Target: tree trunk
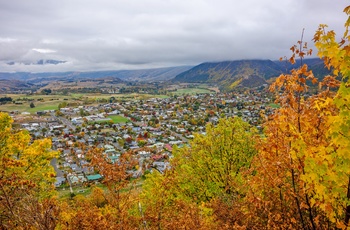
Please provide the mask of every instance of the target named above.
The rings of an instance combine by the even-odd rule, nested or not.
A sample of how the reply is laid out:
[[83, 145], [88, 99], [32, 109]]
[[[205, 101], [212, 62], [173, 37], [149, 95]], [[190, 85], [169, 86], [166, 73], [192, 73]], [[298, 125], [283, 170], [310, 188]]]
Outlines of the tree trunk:
[[[350, 206], [349, 204], [346, 208], [345, 219], [345, 224], [347, 227], [349, 222], [350, 216]], [[348, 186], [347, 197], [349, 201], [350, 199], [350, 176], [349, 178]]]

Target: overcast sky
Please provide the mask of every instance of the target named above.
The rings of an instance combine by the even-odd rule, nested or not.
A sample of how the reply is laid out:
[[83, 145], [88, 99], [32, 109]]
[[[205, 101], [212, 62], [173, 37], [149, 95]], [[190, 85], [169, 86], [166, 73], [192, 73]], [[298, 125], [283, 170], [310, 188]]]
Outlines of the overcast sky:
[[[62, 71], [86, 71], [136, 69], [199, 64], [203, 62], [244, 59], [269, 59], [276, 60], [280, 57], [290, 55], [289, 48], [299, 40], [303, 28], [305, 28], [304, 40], [310, 43], [314, 33], [320, 23], [327, 24], [339, 34], [343, 34], [343, 26], [347, 16], [342, 12], [346, 5], [346, 1], [338, 0], [148, 0], [0, 0], [0, 72], [26, 71], [33, 72]], [[48, 64], [42, 65], [32, 64], [42, 59], [67, 61], [58, 65]]]

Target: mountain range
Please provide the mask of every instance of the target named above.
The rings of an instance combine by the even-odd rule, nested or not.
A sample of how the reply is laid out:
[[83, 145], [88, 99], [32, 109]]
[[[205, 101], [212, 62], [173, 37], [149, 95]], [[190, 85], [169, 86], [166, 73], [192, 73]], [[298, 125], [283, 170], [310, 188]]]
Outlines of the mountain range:
[[267, 83], [278, 76], [283, 73], [288, 73], [292, 68], [297, 68], [302, 64], [307, 64], [317, 78], [322, 78], [331, 72], [324, 67], [323, 61], [321, 59], [315, 58], [313, 59], [304, 59], [302, 63], [299, 59], [295, 64], [290, 64], [289, 62], [285, 62], [266, 60], [247, 60], [227, 61], [219, 62], [203, 63], [193, 68], [178, 75], [170, 81], [175, 82], [183, 82], [214, 83], [219, 85], [223, 90], [231, 90], [237, 86], [248, 87], [256, 87]]
[[77, 72], [52, 72], [36, 73], [22, 72], [8, 73], [0, 72], [0, 79], [14, 80], [18, 80], [23, 81], [34, 83], [40, 82], [46, 80], [66, 80], [68, 81], [73, 80], [90, 79], [111, 77], [118, 78], [125, 81], [140, 81], [147, 82], [162, 81], [166, 81], [173, 78], [179, 74], [193, 67], [191, 66], [180, 66], [178, 67], [157, 68], [153, 69], [133, 70], [104, 71]]
[[[86, 79], [111, 78], [117, 78], [123, 81], [150, 82], [160, 81], [174, 83], [212, 83], [217, 85], [222, 89], [227, 90], [231, 90], [236, 87], [256, 87], [267, 83], [282, 73], [287, 73], [292, 69], [301, 66], [300, 60], [293, 65], [288, 62], [284, 62], [267, 60], [237, 60], [235, 61], [209, 62], [200, 64], [196, 66], [186, 66], [136, 70], [103, 71], [85, 72], [76, 72], [30, 73], [26, 72], [6, 73], [0, 73], [0, 79], [20, 81], [27, 83], [34, 84], [46, 81], [61, 80], [70, 81], [74, 81]], [[304, 59], [303, 63], [307, 64], [317, 78], [321, 78], [330, 73], [329, 70], [325, 68], [322, 60], [317, 58], [311, 59]]]

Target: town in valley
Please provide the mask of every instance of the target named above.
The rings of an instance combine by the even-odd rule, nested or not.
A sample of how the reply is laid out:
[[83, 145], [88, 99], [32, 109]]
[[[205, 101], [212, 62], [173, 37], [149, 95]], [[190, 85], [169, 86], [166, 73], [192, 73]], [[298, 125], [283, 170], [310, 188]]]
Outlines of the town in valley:
[[186, 84], [167, 86], [167, 90], [157, 90], [167, 94], [149, 94], [154, 92], [152, 84], [148, 87], [144, 85], [114, 88], [110, 87], [97, 88], [88, 93], [82, 91], [74, 93], [63, 91], [44, 88], [35, 92], [4, 94], [2, 98], [7, 98], [0, 107], [4, 111], [8, 112], [13, 118], [15, 128], [29, 131], [33, 139], [50, 138], [52, 142], [52, 149], [60, 152], [60, 157], [51, 161], [56, 173], [56, 180], [55, 187], [60, 191], [79, 192], [83, 193], [88, 190], [90, 185], [97, 183], [103, 178], [89, 163], [88, 150], [96, 147], [102, 150], [106, 159], [113, 163], [118, 161], [119, 157], [126, 152], [132, 152], [133, 157], [138, 163], [133, 169], [129, 170], [130, 178], [142, 178], [146, 174], [156, 170], [162, 173], [170, 166], [169, 161], [172, 157], [172, 149], [174, 145], [181, 147], [190, 144], [195, 135], [205, 135], [205, 128], [208, 123], [217, 124], [220, 118], [238, 117], [248, 122], [259, 130], [262, 130], [261, 124], [278, 105], [273, 103], [273, 95], [269, 93], [267, 85], [248, 89], [243, 89], [232, 92], [221, 92], [216, 88], [212, 86], [196, 84]]

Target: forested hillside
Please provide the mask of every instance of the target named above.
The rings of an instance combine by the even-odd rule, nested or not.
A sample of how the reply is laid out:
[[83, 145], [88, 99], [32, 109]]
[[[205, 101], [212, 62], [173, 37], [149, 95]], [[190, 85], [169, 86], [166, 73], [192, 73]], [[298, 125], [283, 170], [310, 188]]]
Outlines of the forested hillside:
[[300, 59], [296, 60], [294, 64], [291, 63], [287, 60], [283, 61], [275, 61], [276, 64], [280, 66], [281, 70], [286, 73], [287, 73], [293, 69], [294, 69], [301, 67], [303, 63], [304, 64], [308, 65], [309, 69], [312, 70], [312, 71], [314, 75], [318, 80], [322, 80], [324, 76], [331, 74], [331, 70], [328, 69], [324, 64], [323, 60], [319, 58], [306, 58], [301, 61]]
[[[261, 116], [265, 119], [263, 131], [260, 132], [237, 117], [218, 120], [217, 127], [209, 123], [205, 134], [196, 134], [189, 146], [175, 147], [172, 152], [171, 168], [163, 173], [154, 172], [148, 174], [142, 184], [137, 184], [129, 178], [127, 171], [138, 166], [132, 159], [132, 151], [122, 154], [117, 162], [112, 162], [105, 157], [101, 149], [95, 148], [86, 151], [90, 164], [102, 175], [105, 190], [93, 185], [93, 192], [87, 196], [73, 195], [68, 199], [59, 199], [52, 185], [55, 176], [49, 161], [59, 154], [50, 150], [50, 139], [32, 141], [28, 132], [13, 130], [10, 116], [0, 112], [0, 229], [316, 229], [349, 229], [350, 211], [350, 103], [350, 36], [348, 32], [350, 17], [345, 25], [345, 32], [339, 41], [334, 32], [321, 25], [314, 35], [314, 40], [318, 56], [324, 60], [324, 65], [333, 70], [332, 74], [319, 81], [305, 64], [287, 74], [280, 75], [269, 88], [275, 94], [280, 107], [268, 118], [262, 111]], [[291, 63], [295, 63], [295, 59], [303, 60], [310, 52], [303, 41], [299, 41], [292, 49]], [[317, 84], [319, 88], [318, 93], [310, 96], [308, 88], [310, 84]], [[350, 6], [344, 10], [349, 17]], [[341, 75], [342, 81], [336, 80]]]
[[243, 80], [247, 81], [252, 77], [260, 79], [259, 82], [261, 84], [266, 83], [265, 81], [272, 77], [276, 77], [282, 73], [280, 66], [273, 62], [269, 60], [239, 60], [237, 61], [229, 61], [214, 63], [204, 63], [197, 66], [187, 71], [176, 76], [172, 81], [175, 82], [199, 82], [216, 83], [223, 87], [227, 89], [233, 89], [237, 85]]
[[[176, 76], [171, 82], [189, 82], [212, 83], [219, 85], [221, 89], [230, 91], [231, 90], [238, 86], [251, 88], [252, 87], [257, 87], [267, 83], [271, 78], [275, 78], [283, 73], [289, 73], [294, 68], [299, 68], [301, 65], [300, 60], [296, 60], [296, 63], [292, 64], [287, 61], [256, 60], [255, 60], [238, 60], [234, 61], [229, 61], [213, 63], [203, 63], [195, 67]], [[322, 78], [330, 73], [330, 72], [324, 65], [322, 60], [318, 58], [313, 58], [309, 59], [304, 59], [303, 63], [308, 65], [318, 79], [322, 80]]]

